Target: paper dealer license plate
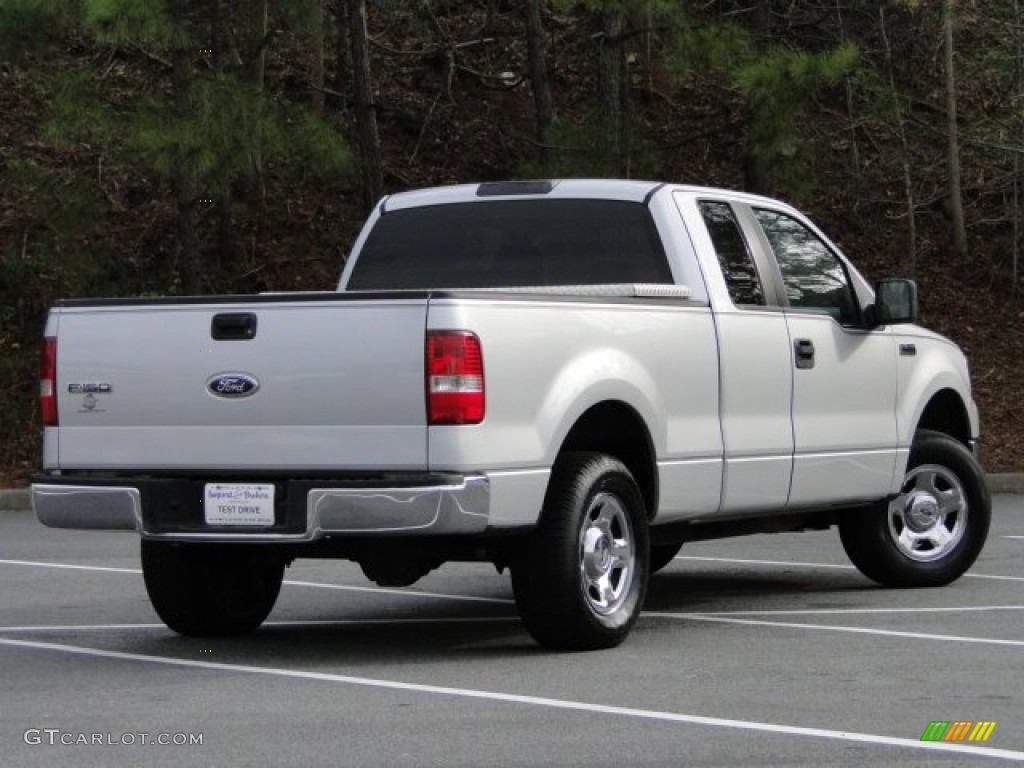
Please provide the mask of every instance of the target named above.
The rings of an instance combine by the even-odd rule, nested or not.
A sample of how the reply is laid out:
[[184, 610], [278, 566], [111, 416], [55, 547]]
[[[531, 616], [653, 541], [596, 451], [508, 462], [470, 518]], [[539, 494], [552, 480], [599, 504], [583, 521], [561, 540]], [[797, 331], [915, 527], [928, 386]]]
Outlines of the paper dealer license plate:
[[270, 526], [274, 524], [274, 484], [219, 484], [207, 483], [204, 489], [204, 514], [206, 525], [249, 525]]

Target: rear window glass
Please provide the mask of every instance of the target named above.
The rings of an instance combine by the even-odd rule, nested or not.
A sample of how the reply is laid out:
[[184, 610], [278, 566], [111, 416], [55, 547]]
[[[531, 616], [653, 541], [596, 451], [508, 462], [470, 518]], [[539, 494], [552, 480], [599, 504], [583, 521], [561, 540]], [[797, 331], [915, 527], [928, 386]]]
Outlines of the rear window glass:
[[455, 204], [396, 210], [383, 215], [370, 233], [349, 280], [347, 290], [392, 290], [437, 288], [475, 288], [626, 283], [673, 283], [662, 245], [649, 211], [643, 204], [620, 201], [547, 199]]

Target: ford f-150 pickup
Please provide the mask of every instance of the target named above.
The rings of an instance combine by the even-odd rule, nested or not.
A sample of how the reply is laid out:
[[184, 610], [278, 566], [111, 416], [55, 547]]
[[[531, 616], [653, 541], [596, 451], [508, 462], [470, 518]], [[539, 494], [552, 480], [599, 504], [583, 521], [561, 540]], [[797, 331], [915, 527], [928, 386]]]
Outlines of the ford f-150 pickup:
[[287, 564], [300, 557], [352, 559], [379, 585], [408, 585], [446, 561], [482, 561], [509, 568], [517, 606], [529, 632], [544, 646], [565, 649], [607, 648], [624, 640], [639, 616], [650, 574], [667, 565], [685, 542], [751, 533], [838, 528], [843, 546], [860, 572], [884, 586], [933, 587], [954, 581], [975, 561], [988, 533], [991, 500], [975, 452], [980, 427], [964, 354], [950, 341], [917, 325], [917, 288], [905, 279], [869, 285], [826, 236], [800, 212], [776, 200], [716, 189], [632, 181], [564, 180], [451, 186], [390, 195], [376, 206], [353, 247], [336, 292], [150, 299], [63, 300], [52, 309], [46, 325], [41, 371], [43, 465], [32, 486], [33, 509], [48, 527], [138, 531], [145, 584], [153, 606], [166, 625], [185, 635], [223, 635], [254, 631], [273, 609]]

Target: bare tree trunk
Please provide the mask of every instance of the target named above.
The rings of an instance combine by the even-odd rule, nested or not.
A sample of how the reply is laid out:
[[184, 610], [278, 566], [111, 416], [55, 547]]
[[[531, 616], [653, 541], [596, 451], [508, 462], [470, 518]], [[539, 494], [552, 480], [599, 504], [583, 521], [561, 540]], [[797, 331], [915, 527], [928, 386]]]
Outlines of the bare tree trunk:
[[624, 165], [623, 128], [624, 117], [622, 100], [623, 88], [623, 51], [621, 39], [623, 28], [623, 13], [618, 10], [599, 11], [600, 30], [597, 36], [598, 43], [599, 115], [600, 119], [599, 134], [599, 144], [602, 164], [606, 170], [619, 174]]
[[[227, 59], [228, 40], [227, 29], [230, 21], [225, 18], [225, 12], [222, 8], [220, 0], [210, 0], [210, 33], [211, 45], [209, 54], [217, 71], [222, 70]], [[229, 9], [226, 13], [230, 13]]]
[[[199, 244], [195, 226], [196, 193], [190, 158], [179, 157], [172, 179], [177, 207], [177, 237], [178, 269], [182, 291], [189, 296], [201, 293]], [[192, 109], [191, 94], [191, 50], [179, 46], [172, 51], [172, 94], [175, 114], [180, 119], [187, 117]], [[175, 22], [180, 25], [184, 23], [185, 1], [179, 0], [171, 7]]]
[[364, 193], [368, 207], [373, 206], [383, 193], [383, 179], [381, 149], [370, 69], [366, 14], [366, 0], [348, 0], [350, 41], [352, 49], [353, 79], [357, 123], [362, 162]]
[[961, 186], [961, 170], [959, 150], [955, 68], [954, 60], [953, 29], [955, 0], [943, 0], [942, 11], [942, 21], [944, 41], [944, 61], [947, 117], [949, 186], [949, 210], [952, 222], [955, 253], [961, 257], [967, 257], [967, 243]]
[[248, 61], [250, 69], [249, 82], [253, 83], [257, 89], [262, 90], [264, 86], [266, 57], [269, 14], [268, 0], [250, 0], [251, 5], [250, 18], [252, 22], [250, 29], [250, 40], [254, 47]]
[[536, 118], [536, 135], [540, 150], [540, 162], [545, 175], [550, 175], [553, 165], [552, 150], [550, 146], [550, 131], [553, 120], [553, 110], [552, 97], [546, 62], [546, 43], [541, 14], [541, 0], [527, 0], [524, 6], [527, 27], [528, 61], [529, 76], [533, 93]]
[[880, 34], [884, 47], [886, 66], [891, 96], [897, 108], [897, 126], [901, 149], [901, 162], [907, 210], [908, 230], [908, 246], [904, 264], [909, 276], [913, 277], [916, 271], [916, 210], [910, 158], [910, 152], [903, 111], [896, 88], [892, 52], [886, 26], [884, 8], [879, 6], [879, 14]]
[[1013, 163], [1013, 173], [1014, 177], [1012, 189], [1012, 224], [1011, 271], [1011, 294], [1016, 296], [1018, 289], [1018, 272], [1020, 252], [1021, 226], [1021, 161], [1020, 152], [1015, 152]]
[[314, 11], [315, 15], [311, 79], [312, 83], [311, 104], [313, 111], [318, 115], [323, 115], [325, 102], [324, 96], [325, 76], [325, 55], [326, 33], [324, 0], [316, 0]]
[[626, 54], [625, 44], [621, 39], [618, 43], [619, 86], [619, 174], [625, 178], [632, 178], [632, 135], [631, 128], [632, 124], [631, 97], [631, 76], [629, 70], [629, 58]]
[[[231, 179], [224, 178], [220, 189], [215, 191], [214, 196], [217, 214], [218, 265], [222, 269], [230, 269], [234, 245], [234, 235], [232, 211], [232, 190]], [[215, 71], [219, 74], [226, 72], [231, 64], [228, 49], [231, 29], [230, 4], [226, 9], [219, 0], [211, 0], [212, 9], [211, 21], [212, 58]]]
[[[264, 90], [266, 53], [269, 40], [269, 19], [268, 0], [244, 0], [241, 4], [241, 15], [238, 26], [242, 29], [242, 43], [239, 47], [242, 53], [237, 62], [240, 80], [258, 91]], [[258, 196], [261, 204], [266, 204], [266, 191], [263, 179], [262, 153], [256, 148], [248, 156], [252, 178], [245, 181], [245, 196], [250, 199]], [[230, 187], [224, 197], [224, 203], [221, 210], [223, 214], [231, 215], [225, 207], [230, 205]]]
[[336, 19], [335, 27], [337, 36], [336, 45], [336, 71], [333, 89], [342, 95], [340, 107], [342, 111], [347, 110], [351, 105], [353, 100], [351, 91], [352, 85], [351, 73], [353, 69], [352, 60], [352, 49], [350, 39], [348, 13], [348, 0], [338, 0], [335, 11]]
[[[754, 141], [751, 137], [751, 130], [750, 125], [759, 119], [757, 115], [753, 113], [748, 119], [748, 123], [742, 163], [744, 180], [743, 185], [746, 191], [761, 194], [767, 194], [771, 192], [771, 181], [766, 167], [767, 163], [759, 153], [760, 149], [754, 147]], [[768, 0], [760, 0], [753, 8], [752, 21], [756, 34], [765, 40], [771, 39], [772, 27], [772, 18]]]
[[772, 14], [770, 4], [770, 0], [759, 0], [752, 9], [753, 17], [753, 23], [757, 34], [762, 38], [762, 43], [772, 39]]
[[[1022, 172], [1021, 151], [1016, 151], [1013, 156], [1014, 179], [1013, 184], [1013, 237], [1011, 261], [1011, 294], [1016, 296], [1018, 289], [1018, 280], [1022, 216], [1021, 201]], [[1024, 103], [1024, 27], [1024, 17], [1019, 0], [1014, 0], [1014, 13], [1016, 52], [1016, 87], [1018, 104]], [[1017, 124], [1018, 146], [1024, 146], [1024, 120], [1018, 115]]]
[[[855, 124], [854, 91], [851, 77], [848, 75], [844, 77], [845, 92], [849, 125], [851, 194], [858, 204], [861, 197], [861, 167], [859, 146]], [[840, 43], [845, 45], [848, 41], [845, 29], [841, 0], [836, 0], [836, 10], [840, 33]]]

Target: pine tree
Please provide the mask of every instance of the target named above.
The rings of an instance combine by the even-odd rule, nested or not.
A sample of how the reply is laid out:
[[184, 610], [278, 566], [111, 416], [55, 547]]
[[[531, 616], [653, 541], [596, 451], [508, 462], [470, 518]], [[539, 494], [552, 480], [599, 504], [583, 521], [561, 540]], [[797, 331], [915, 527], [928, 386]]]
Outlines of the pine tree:
[[825, 52], [811, 52], [776, 42], [771, 32], [765, 5], [757, 5], [753, 32], [728, 19], [715, 24], [699, 23], [684, 16], [678, 17], [674, 47], [669, 51], [669, 62], [678, 79], [719, 77], [743, 99], [748, 117], [743, 126], [743, 173], [746, 189], [761, 193], [786, 192], [797, 195], [810, 184], [814, 167], [813, 138], [802, 118], [821, 90], [838, 84], [859, 65], [859, 49], [850, 41]]
[[[51, 124], [51, 135], [74, 141], [87, 134], [124, 163], [155, 174], [170, 181], [176, 208], [177, 259], [174, 269], [180, 289], [187, 293], [201, 292], [206, 288], [197, 219], [201, 207], [216, 205], [221, 257], [231, 255], [233, 186], [245, 178], [258, 184], [266, 163], [277, 160], [321, 174], [347, 169], [351, 160], [344, 142], [333, 128], [304, 108], [286, 106], [264, 88], [267, 47], [269, 43], [266, 0], [168, 0], [164, 3], [140, 3], [133, 0], [84, 0], [78, 20], [81, 31], [104, 46], [142, 50], [150, 59], [164, 63], [170, 95], [155, 93], [128, 100], [99, 96], [85, 109], [65, 104]], [[298, 9], [309, 0], [296, 0]]]

